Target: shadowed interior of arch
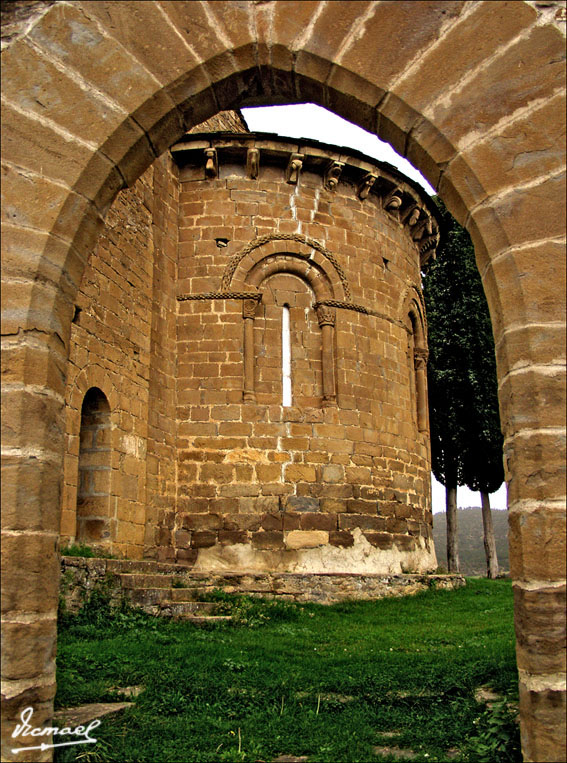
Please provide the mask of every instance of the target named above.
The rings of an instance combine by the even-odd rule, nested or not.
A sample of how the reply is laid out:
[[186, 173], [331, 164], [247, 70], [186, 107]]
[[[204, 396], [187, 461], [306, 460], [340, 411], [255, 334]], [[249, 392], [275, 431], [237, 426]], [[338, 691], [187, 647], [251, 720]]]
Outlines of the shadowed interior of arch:
[[107, 398], [99, 388], [91, 387], [86, 393], [82, 404], [78, 472], [77, 503], [77, 528], [76, 535], [78, 543], [103, 543], [111, 539], [110, 513], [111, 447], [110, 408]]

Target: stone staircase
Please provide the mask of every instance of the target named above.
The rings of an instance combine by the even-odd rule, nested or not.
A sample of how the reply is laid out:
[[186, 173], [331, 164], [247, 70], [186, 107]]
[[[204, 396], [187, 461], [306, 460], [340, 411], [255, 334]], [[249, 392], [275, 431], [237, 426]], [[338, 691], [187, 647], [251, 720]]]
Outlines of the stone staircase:
[[117, 574], [123, 595], [133, 605], [152, 615], [167, 617], [191, 622], [196, 625], [203, 625], [218, 622], [225, 622], [233, 619], [228, 615], [214, 615], [217, 606], [214, 602], [200, 601], [198, 597], [204, 593], [205, 589], [200, 586], [188, 583], [181, 587], [175, 586], [175, 582], [180, 580], [179, 575], [163, 573], [152, 573], [127, 572]]
[[61, 588], [69, 611], [76, 611], [88, 593], [98, 585], [111, 583], [113, 599], [117, 605], [124, 596], [134, 605], [151, 614], [183, 619], [199, 625], [230, 620], [230, 615], [215, 615], [215, 602], [199, 600], [207, 594], [220, 589], [227, 593], [240, 594], [301, 602], [313, 602], [329, 604], [345, 600], [374, 600], [388, 597], [409, 595], [431, 588], [449, 590], [466, 585], [463, 575], [430, 574], [326, 573], [305, 573], [238, 571], [196, 571], [181, 565], [150, 560], [125, 560], [97, 558], [61, 557], [62, 578], [67, 581]]
[[124, 597], [131, 605], [141, 609], [149, 614], [182, 620], [201, 625], [230, 621], [230, 615], [215, 615], [216, 603], [202, 600], [203, 594], [212, 592], [213, 588], [206, 574], [189, 574], [186, 568], [177, 565], [146, 560], [139, 561], [98, 558], [62, 557], [61, 566], [64, 582], [61, 589], [68, 611], [73, 612], [78, 610], [89, 593], [101, 585], [110, 586], [111, 602], [117, 606]]

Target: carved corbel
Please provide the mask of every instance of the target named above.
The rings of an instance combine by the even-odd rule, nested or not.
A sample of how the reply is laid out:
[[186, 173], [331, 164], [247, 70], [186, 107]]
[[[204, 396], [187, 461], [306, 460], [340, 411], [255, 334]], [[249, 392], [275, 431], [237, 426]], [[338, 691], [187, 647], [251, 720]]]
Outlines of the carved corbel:
[[297, 184], [303, 163], [304, 155], [297, 153], [292, 153], [290, 157], [286, 171], [286, 182], [290, 184]]
[[400, 218], [403, 223], [407, 225], [411, 228], [416, 224], [420, 216], [421, 212], [421, 208], [417, 205], [413, 205], [408, 208]]
[[334, 161], [327, 168], [324, 179], [324, 187], [330, 191], [334, 191], [337, 186], [344, 166], [344, 162]]
[[207, 178], [212, 179], [218, 177], [218, 163], [217, 152], [215, 148], [208, 148], [204, 150], [206, 159], [205, 172]]
[[358, 195], [361, 200], [363, 200], [367, 198], [372, 187], [376, 181], [378, 176], [371, 173], [367, 173], [363, 178], [358, 188]]
[[433, 229], [432, 224], [432, 220], [430, 216], [426, 215], [423, 219], [416, 224], [412, 232], [412, 239], [415, 241], [419, 241], [425, 237], [431, 235]]
[[388, 194], [384, 197], [383, 202], [383, 208], [392, 214], [397, 215], [399, 214], [399, 211], [403, 201], [402, 192], [401, 188], [395, 188]]
[[434, 225], [433, 227], [432, 234], [423, 238], [420, 242], [420, 255], [421, 265], [425, 265], [431, 259], [436, 259], [436, 251], [440, 238], [438, 227]]
[[247, 175], [252, 179], [257, 179], [259, 172], [259, 165], [260, 153], [259, 149], [255, 148], [250, 148], [247, 152]]

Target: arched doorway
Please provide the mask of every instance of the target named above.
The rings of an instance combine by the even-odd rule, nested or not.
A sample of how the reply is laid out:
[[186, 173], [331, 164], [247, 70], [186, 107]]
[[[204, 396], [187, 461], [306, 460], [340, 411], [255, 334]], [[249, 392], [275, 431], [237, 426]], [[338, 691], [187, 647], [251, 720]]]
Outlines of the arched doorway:
[[[557, 145], [564, 121], [562, 14], [559, 7], [534, 8], [531, 3], [399, 3], [337, 4], [289, 3], [119, 3], [37, 4], [4, 53], [5, 137], [3, 142], [6, 225], [4, 266], [6, 311], [3, 327], [11, 357], [11, 381], [2, 403], [12, 424], [6, 429], [6, 476], [18, 506], [5, 520], [6, 587], [12, 594], [7, 620], [25, 611], [32, 645], [35, 625], [56, 610], [58, 501], [52, 493], [42, 502], [44, 487], [60, 480], [63, 435], [61, 394], [74, 295], [106, 210], [120, 187], [133, 181], [190, 126], [227, 107], [256, 103], [314, 101], [377, 133], [414, 162], [435, 186], [451, 211], [473, 236], [495, 329], [509, 487], [512, 574], [516, 581], [518, 642], [525, 752], [527, 760], [557, 759], [562, 753], [564, 669], [555, 628], [557, 590], [564, 590], [563, 367], [558, 360], [564, 328], [563, 289], [564, 175]], [[51, 715], [54, 665], [38, 661], [12, 679], [6, 716], [16, 718], [21, 707], [38, 700], [38, 723]], [[21, 558], [28, 559], [29, 585], [19, 589], [16, 576]], [[544, 612], [549, 629], [545, 638], [535, 612]]]

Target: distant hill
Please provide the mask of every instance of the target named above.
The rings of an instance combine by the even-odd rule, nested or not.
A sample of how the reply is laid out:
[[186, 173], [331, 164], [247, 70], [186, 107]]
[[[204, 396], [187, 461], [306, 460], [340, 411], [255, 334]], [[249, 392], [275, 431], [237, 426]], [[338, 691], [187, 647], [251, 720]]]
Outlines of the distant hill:
[[[486, 575], [486, 562], [483, 541], [483, 533], [482, 514], [480, 508], [466, 508], [457, 510], [457, 518], [459, 553], [461, 572], [467, 575]], [[508, 541], [508, 513], [504, 510], [492, 510], [492, 514], [499, 567], [501, 572], [509, 572]], [[438, 565], [446, 568], [446, 513], [438, 513], [433, 515], [433, 532]]]

